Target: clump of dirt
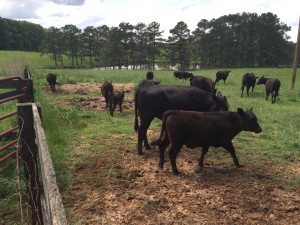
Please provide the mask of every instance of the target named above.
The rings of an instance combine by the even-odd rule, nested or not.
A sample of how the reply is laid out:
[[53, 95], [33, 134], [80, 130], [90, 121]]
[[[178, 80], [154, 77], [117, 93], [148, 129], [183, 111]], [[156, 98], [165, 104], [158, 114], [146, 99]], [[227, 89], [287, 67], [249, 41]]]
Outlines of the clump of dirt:
[[[111, 140], [105, 140], [113, 146], [103, 145], [103, 140], [89, 140], [83, 136], [79, 141], [80, 145], [74, 146], [68, 166], [73, 178], [72, 187], [64, 194], [63, 201], [64, 205], [67, 209], [69, 222], [76, 224], [227, 224], [299, 224], [300, 206], [300, 190], [298, 185], [289, 191], [276, 177], [284, 177], [291, 174], [299, 175], [299, 165], [291, 165], [288, 169], [266, 162], [260, 165], [240, 157], [241, 163], [247, 164], [242, 168], [238, 169], [229, 161], [231, 157], [229, 153], [221, 150], [211, 149], [214, 153], [209, 154], [205, 159], [205, 169], [199, 174], [193, 173], [197, 163], [197, 156], [191, 152], [196, 152], [200, 156], [200, 149], [191, 150], [184, 147], [177, 158], [177, 165], [182, 175], [176, 176], [172, 174], [170, 164], [166, 154], [166, 162], [163, 170], [158, 169], [158, 152], [157, 148], [145, 152], [144, 156], [138, 156], [135, 148], [136, 140], [136, 133], [129, 136], [120, 133], [111, 136]], [[103, 97], [88, 98], [84, 95], [92, 92], [100, 94], [100, 84], [78, 84], [76, 85], [61, 85], [55, 94], [61, 94], [76, 93], [84, 96], [70, 100], [65, 100], [60, 104], [69, 105], [79, 104], [84, 107], [100, 110], [104, 109], [105, 105]], [[114, 84], [115, 90], [133, 91], [134, 84], [120, 85]], [[149, 130], [149, 140], [160, 135]], [[132, 99], [125, 98], [128, 108], [132, 107]], [[128, 144], [118, 142], [122, 139], [128, 140]], [[217, 164], [212, 158], [222, 159]], [[101, 151], [95, 150], [95, 146], [101, 146]]]

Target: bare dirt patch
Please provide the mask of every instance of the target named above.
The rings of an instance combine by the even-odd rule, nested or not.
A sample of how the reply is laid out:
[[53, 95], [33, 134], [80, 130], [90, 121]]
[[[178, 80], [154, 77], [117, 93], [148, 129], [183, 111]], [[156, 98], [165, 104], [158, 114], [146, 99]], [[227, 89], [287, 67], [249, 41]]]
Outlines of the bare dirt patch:
[[[101, 94], [100, 90], [102, 83], [80, 83], [78, 84], [69, 84], [57, 85], [56, 92], [52, 93], [49, 87], [47, 87], [48, 93], [52, 95], [61, 95], [78, 94], [82, 96], [78, 97], [73, 97], [69, 99], [61, 100], [56, 101], [60, 104], [68, 106], [69, 105], [78, 105], [85, 108], [89, 109], [98, 110], [105, 110], [105, 99]], [[128, 84], [113, 84], [114, 88], [114, 91], [119, 92], [124, 90], [127, 93], [133, 92], [134, 86], [133, 82]], [[129, 111], [133, 106], [134, 103], [132, 98], [127, 97], [125, 93], [124, 102], [123, 100], [122, 109], [125, 111]], [[99, 95], [98, 97], [88, 97], [87, 94], [95, 93]], [[115, 109], [119, 111], [119, 108]]]
[[[114, 138], [114, 146], [106, 146], [102, 144], [103, 140], [88, 140], [82, 136], [81, 146], [74, 146], [71, 159], [68, 165], [73, 177], [73, 183], [69, 190], [64, 194], [63, 201], [68, 213], [68, 219], [71, 224], [300, 224], [300, 186], [293, 187], [288, 191], [283, 182], [278, 180], [279, 176], [284, 178], [290, 174], [299, 174], [299, 165], [292, 165], [288, 168], [283, 168], [267, 162], [258, 165], [240, 157], [240, 162], [246, 166], [238, 169], [232, 165], [230, 155], [225, 151], [212, 149], [216, 153], [205, 158], [205, 169], [199, 174], [193, 173], [197, 163], [195, 154], [191, 154], [192, 151], [200, 153], [199, 149], [192, 150], [183, 148], [178, 157], [177, 165], [182, 174], [176, 177], [172, 173], [168, 159], [163, 170], [158, 169], [158, 152], [157, 148], [145, 152], [144, 156], [137, 156], [136, 149], [132, 147], [132, 143], [136, 143], [136, 133], [129, 136], [119, 134]], [[100, 93], [100, 85], [91, 86], [80, 84], [77, 89], [73, 85], [63, 87], [56, 94], [70, 92], [84, 93], [93, 90]], [[117, 140], [123, 138], [129, 140], [127, 145], [119, 145]], [[148, 136], [152, 139], [157, 136], [154, 132], [150, 132]], [[99, 100], [96, 105], [103, 108], [103, 100]], [[220, 159], [220, 163], [213, 162], [212, 157]], [[80, 104], [84, 107], [89, 107], [89, 104], [83, 104], [83, 99]], [[95, 150], [97, 146], [102, 146], [102, 151]], [[68, 102], [67, 104], [77, 104], [77, 102]], [[133, 86], [128, 86], [131, 92]], [[91, 100], [97, 102], [98, 98]]]

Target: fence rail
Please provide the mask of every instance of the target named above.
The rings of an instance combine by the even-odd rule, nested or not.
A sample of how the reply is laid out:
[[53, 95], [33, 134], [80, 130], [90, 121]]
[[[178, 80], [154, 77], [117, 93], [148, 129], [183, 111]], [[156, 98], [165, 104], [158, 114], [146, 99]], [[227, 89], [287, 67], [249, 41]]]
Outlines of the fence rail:
[[[48, 148], [40, 116], [41, 110], [39, 103], [34, 103], [33, 88], [33, 83], [31, 79], [25, 79], [15, 76], [10, 77], [0, 78], [0, 89], [15, 89], [0, 94], [0, 104], [14, 100], [18, 100], [17, 111], [11, 112], [4, 115], [0, 115], [0, 121], [8, 118], [17, 115], [18, 125], [10, 128], [0, 133], [0, 140], [10, 135], [14, 132], [19, 131], [17, 138], [4, 144], [0, 148], [0, 153], [4, 150], [19, 143], [21, 147], [13, 151], [6, 153], [0, 159], [0, 164], [16, 155], [19, 150], [20, 159], [23, 165], [24, 171], [24, 178], [27, 184], [27, 194], [31, 200], [29, 202], [31, 213], [31, 224], [39, 224], [62, 225], [67, 224], [66, 217], [58, 187], [56, 182], [56, 178], [54, 168]], [[23, 77], [30, 78], [30, 73], [27, 67]], [[39, 171], [41, 174], [42, 179], [40, 182]]]

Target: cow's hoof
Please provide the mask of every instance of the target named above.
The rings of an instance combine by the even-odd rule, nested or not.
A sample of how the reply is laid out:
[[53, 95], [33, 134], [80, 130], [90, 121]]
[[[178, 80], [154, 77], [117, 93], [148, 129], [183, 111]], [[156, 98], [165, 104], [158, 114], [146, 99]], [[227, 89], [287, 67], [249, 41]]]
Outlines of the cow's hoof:
[[138, 155], [141, 155], [139, 156], [143, 155], [143, 152], [142, 151], [138, 151]]
[[197, 173], [201, 173], [203, 171], [204, 167], [201, 167], [199, 166], [193, 170], [195, 171], [193, 172]]
[[177, 170], [178, 171], [173, 171], [173, 174], [177, 176], [180, 175], [179, 171]]
[[159, 162], [158, 165], [159, 168], [162, 169], [163, 169], [163, 165], [164, 163]]

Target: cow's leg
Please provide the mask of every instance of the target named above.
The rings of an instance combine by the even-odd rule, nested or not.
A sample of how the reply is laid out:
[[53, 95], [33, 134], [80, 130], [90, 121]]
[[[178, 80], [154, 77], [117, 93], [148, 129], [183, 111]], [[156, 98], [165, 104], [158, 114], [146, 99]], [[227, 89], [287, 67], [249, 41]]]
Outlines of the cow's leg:
[[235, 166], [239, 168], [242, 167], [239, 163], [239, 161], [236, 155], [234, 147], [232, 143], [233, 142], [228, 142], [230, 143], [226, 143], [224, 147], [231, 155], [233, 159]]
[[207, 147], [202, 147], [202, 152], [198, 162], [199, 168], [203, 169], [204, 165], [204, 158], [209, 149], [209, 146], [205, 146]]
[[150, 149], [150, 146], [147, 139], [147, 129], [149, 128], [151, 121], [152, 120], [141, 120], [140, 125], [138, 129], [138, 142], [137, 146], [138, 154], [140, 155], [144, 154], [142, 152], [142, 143], [144, 140], [144, 144], [146, 148], [146, 149]]
[[254, 86], [252, 86], [252, 91], [250, 92], [253, 92], [254, 88]]
[[247, 86], [247, 96], [249, 96], [249, 92], [250, 86]]
[[179, 172], [176, 165], [176, 158], [182, 146], [182, 144], [171, 144], [171, 146], [169, 150], [169, 156], [172, 169], [172, 170], [175, 175], [178, 175], [179, 173]]
[[170, 143], [167, 135], [165, 135], [162, 139], [158, 146], [159, 146], [159, 149], [160, 157], [158, 166], [162, 169], [164, 164], [164, 155], [166, 147], [170, 144], [168, 143]]
[[244, 85], [241, 87], [241, 96], [239, 97], [243, 97]]
[[266, 94], [266, 100], [268, 100], [268, 98], [270, 94], [270, 93], [267, 89]]
[[272, 104], [275, 103], [275, 99], [276, 95], [275, 95], [274, 91], [271, 92], [272, 100]]
[[122, 112], [122, 103], [120, 103], [119, 106], [119, 111]]
[[204, 166], [204, 157], [208, 151], [209, 150], [209, 146], [205, 147], [202, 147], [202, 152], [200, 157], [198, 161], [198, 166], [194, 171], [195, 173], [199, 173], [203, 170]]

